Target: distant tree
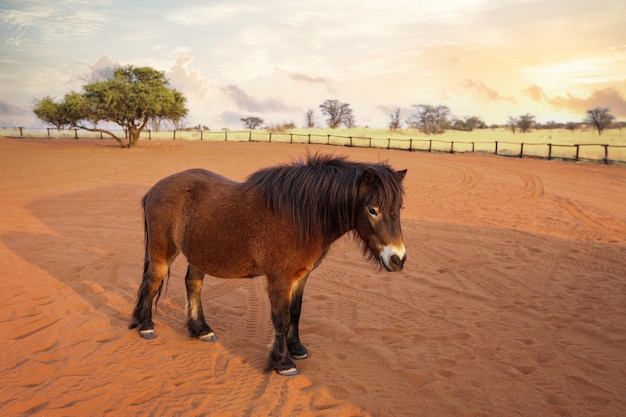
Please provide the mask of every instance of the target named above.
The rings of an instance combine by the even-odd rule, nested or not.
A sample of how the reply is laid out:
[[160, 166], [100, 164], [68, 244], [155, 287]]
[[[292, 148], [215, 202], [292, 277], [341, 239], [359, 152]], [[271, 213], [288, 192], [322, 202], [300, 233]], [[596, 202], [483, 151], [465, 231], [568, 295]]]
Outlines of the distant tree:
[[453, 119], [450, 126], [453, 130], [468, 131], [472, 131], [477, 128], [482, 129], [486, 128], [487, 126], [484, 121], [477, 116], [464, 116], [463, 120], [459, 119]]
[[315, 126], [315, 120], [314, 111], [311, 109], [310, 109], [306, 112], [305, 117], [305, 127], [308, 128], [314, 128]]
[[517, 125], [519, 129], [522, 133], [526, 133], [534, 126], [535, 122], [535, 116], [528, 113], [524, 115], [523, 115], [518, 118], [518, 122]]
[[[113, 138], [123, 147], [133, 147], [137, 145], [141, 133], [146, 127], [149, 121], [154, 119], [169, 120], [176, 125], [187, 115], [188, 111], [185, 105], [186, 99], [178, 90], [169, 88], [164, 73], [148, 67], [129, 66], [115, 69], [110, 79], [94, 82], [83, 86], [83, 93], [72, 92], [67, 94], [61, 102], [55, 103], [47, 97], [37, 102], [33, 112], [44, 122], [58, 126], [50, 118], [52, 108], [56, 107], [57, 114], [63, 116], [58, 120], [63, 125], [105, 133]], [[96, 127], [101, 122], [116, 123], [124, 129], [128, 142], [124, 143], [123, 139], [109, 130]]]
[[38, 118], [46, 123], [56, 127], [59, 130], [71, 125], [71, 121], [68, 119], [66, 110], [62, 102], [55, 102], [51, 97], [47, 96], [37, 102], [33, 111]]
[[350, 110], [344, 117], [343, 122], [344, 126], [348, 128], [352, 128], [356, 127], [356, 123], [354, 115], [351, 109], [348, 110]]
[[596, 107], [596, 108], [587, 111], [587, 116], [584, 121], [585, 123], [589, 123], [597, 129], [599, 135], [601, 135], [603, 130], [604, 130], [610, 126], [615, 118], [610, 112], [609, 108]]
[[336, 128], [343, 124], [349, 127], [354, 126], [354, 119], [353, 112], [349, 104], [341, 102], [337, 100], [327, 100], [319, 106], [321, 111], [327, 118], [326, 122], [330, 128]]
[[419, 105], [414, 105], [416, 112], [410, 116], [406, 123], [410, 126], [409, 127], [421, 129], [425, 134], [442, 134], [449, 125], [448, 117], [450, 113], [448, 106], [442, 105], [435, 106], [429, 105], [421, 104]]
[[579, 124], [575, 122], [570, 121], [570, 122], [565, 123], [565, 126], [564, 124], [565, 129], [569, 130], [573, 133], [579, 126]]
[[507, 127], [511, 130], [514, 135], [515, 135], [518, 124], [518, 119], [514, 117], [510, 116], [509, 117], [507, 123]]
[[389, 119], [388, 126], [391, 131], [394, 131], [400, 129], [401, 127], [400, 109], [398, 107], [394, 112], [389, 115]]
[[244, 127], [250, 129], [255, 129], [263, 124], [264, 120], [260, 118], [255, 116], [252, 116], [248, 117], [239, 119], [244, 123]]

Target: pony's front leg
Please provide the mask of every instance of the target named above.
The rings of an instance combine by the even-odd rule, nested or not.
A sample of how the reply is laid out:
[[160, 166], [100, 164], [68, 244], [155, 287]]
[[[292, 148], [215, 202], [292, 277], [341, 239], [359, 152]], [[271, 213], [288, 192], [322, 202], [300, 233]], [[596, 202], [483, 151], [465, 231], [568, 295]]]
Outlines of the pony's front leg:
[[287, 346], [287, 337], [290, 326], [290, 312], [291, 290], [268, 276], [268, 292], [270, 300], [272, 321], [275, 332], [275, 338], [269, 354], [269, 359], [266, 371], [276, 370], [278, 374], [288, 376], [297, 375], [296, 365], [290, 356]]
[[290, 324], [287, 336], [287, 342], [288, 350], [292, 358], [298, 360], [304, 359], [308, 357], [307, 349], [301, 342], [299, 336], [299, 323], [301, 312], [302, 300], [304, 288], [309, 274], [307, 274], [294, 285], [290, 308]]
[[206, 322], [203, 311], [200, 296], [205, 273], [192, 265], [188, 265], [188, 269], [185, 278], [185, 282], [187, 293], [187, 326], [190, 336], [198, 338], [203, 341], [212, 342], [218, 340], [211, 328]]

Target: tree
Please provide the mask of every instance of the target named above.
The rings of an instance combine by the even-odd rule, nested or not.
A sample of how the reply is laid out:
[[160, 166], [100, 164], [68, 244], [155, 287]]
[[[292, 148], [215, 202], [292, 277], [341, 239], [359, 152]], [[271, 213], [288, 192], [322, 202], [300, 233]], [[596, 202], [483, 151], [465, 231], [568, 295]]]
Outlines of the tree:
[[599, 136], [601, 135], [603, 130], [610, 126], [615, 118], [610, 112], [609, 108], [596, 107], [596, 108], [587, 111], [587, 116], [584, 121], [585, 123], [589, 123], [597, 129]]
[[517, 122], [518, 127], [522, 133], [526, 133], [534, 126], [535, 122], [535, 116], [532, 115], [528, 113], [524, 115], [523, 115], [518, 118], [518, 124]]
[[62, 102], [55, 102], [51, 97], [47, 96], [37, 102], [33, 111], [38, 118], [46, 123], [54, 126], [59, 130], [71, 125], [71, 124], [67, 114], [67, 110]]
[[388, 126], [391, 131], [394, 131], [401, 128], [401, 125], [400, 110], [398, 107], [394, 112], [389, 115], [389, 119]]
[[409, 127], [421, 129], [425, 134], [442, 134], [449, 125], [448, 117], [450, 113], [448, 106], [442, 105], [435, 106], [429, 105], [422, 104], [418, 105], [414, 105], [416, 112], [410, 116], [407, 122]]
[[315, 126], [315, 122], [314, 111], [311, 109], [310, 109], [306, 112], [305, 117], [305, 127], [308, 128], [314, 128]]
[[528, 113], [527, 114], [520, 116], [517, 118], [513, 117], [509, 117], [507, 125], [511, 130], [514, 134], [517, 128], [523, 133], [527, 133], [535, 124], [535, 116]]
[[455, 119], [452, 121], [451, 128], [455, 130], [466, 131], [471, 132], [476, 128], [483, 129], [487, 127], [486, 123], [481, 119], [477, 116], [464, 116], [463, 120], [459, 119]]
[[507, 123], [507, 125], [511, 130], [514, 135], [516, 132], [517, 127], [518, 123], [518, 119], [514, 117], [510, 116], [509, 117]]
[[255, 129], [263, 124], [264, 120], [260, 118], [255, 116], [252, 116], [248, 117], [239, 119], [244, 123], [244, 127], [250, 129]]
[[322, 113], [328, 117], [326, 121], [330, 128], [336, 128], [340, 125], [343, 124], [349, 127], [354, 127], [354, 116], [349, 104], [341, 102], [337, 100], [327, 100], [319, 106]]
[[[151, 119], [170, 120], [176, 125], [187, 115], [188, 111], [185, 105], [186, 99], [179, 91], [168, 87], [168, 81], [163, 73], [148, 67], [135, 67], [131, 65], [114, 70], [111, 79], [95, 82], [83, 86], [83, 93], [72, 92], [65, 95], [63, 101], [55, 104], [48, 96], [38, 102], [33, 110], [37, 117], [49, 124], [76, 127], [87, 130], [105, 133], [111, 136], [123, 147], [133, 147], [137, 145], [140, 135]], [[117, 124], [123, 128], [128, 139], [128, 143], [111, 131], [97, 126], [101, 122]], [[54, 114], [52, 107], [56, 107], [58, 118], [56, 123], [49, 117]]]

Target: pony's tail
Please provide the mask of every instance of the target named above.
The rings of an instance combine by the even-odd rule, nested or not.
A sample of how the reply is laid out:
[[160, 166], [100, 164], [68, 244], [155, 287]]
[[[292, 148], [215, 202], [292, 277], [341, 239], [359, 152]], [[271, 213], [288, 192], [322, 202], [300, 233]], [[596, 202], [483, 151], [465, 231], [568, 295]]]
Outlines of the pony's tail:
[[[144, 277], [147, 272], [150, 263], [149, 259], [148, 246], [148, 229], [146, 212], [146, 208], [147, 194], [142, 198], [142, 202], [144, 225], [144, 246], [145, 250], [144, 255]], [[155, 310], [155, 315], [158, 310], [158, 302], [161, 296], [163, 288], [163, 280], [160, 285], [154, 302]], [[170, 273], [169, 268], [167, 275], [165, 279], [166, 281], [166, 286], [165, 291], [167, 294], [167, 289], [169, 285], [169, 281]]]

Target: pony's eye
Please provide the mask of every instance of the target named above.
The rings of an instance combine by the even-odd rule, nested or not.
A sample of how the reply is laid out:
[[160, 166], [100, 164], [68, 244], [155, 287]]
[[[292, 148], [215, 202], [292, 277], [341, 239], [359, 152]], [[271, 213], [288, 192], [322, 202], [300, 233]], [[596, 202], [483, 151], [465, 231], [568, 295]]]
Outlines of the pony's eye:
[[368, 207], [368, 213], [371, 215], [375, 217], [378, 216], [378, 211], [373, 207]]

